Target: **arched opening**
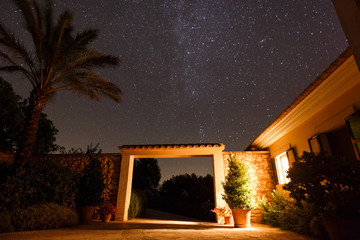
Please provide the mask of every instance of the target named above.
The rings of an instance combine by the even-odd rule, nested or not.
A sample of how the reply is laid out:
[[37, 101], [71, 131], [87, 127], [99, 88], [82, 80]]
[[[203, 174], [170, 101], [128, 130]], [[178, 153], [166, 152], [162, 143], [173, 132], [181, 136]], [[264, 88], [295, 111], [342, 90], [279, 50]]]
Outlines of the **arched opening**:
[[119, 183], [117, 199], [117, 208], [120, 210], [116, 217], [116, 220], [124, 221], [128, 221], [128, 209], [130, 202], [134, 160], [136, 158], [185, 158], [208, 157], [212, 158], [213, 166], [214, 197], [215, 206], [226, 204], [222, 198], [223, 189], [221, 184], [225, 179], [223, 156], [224, 145], [219, 143], [215, 144], [196, 144], [174, 145], [130, 145], [118, 147], [122, 153], [122, 157]]

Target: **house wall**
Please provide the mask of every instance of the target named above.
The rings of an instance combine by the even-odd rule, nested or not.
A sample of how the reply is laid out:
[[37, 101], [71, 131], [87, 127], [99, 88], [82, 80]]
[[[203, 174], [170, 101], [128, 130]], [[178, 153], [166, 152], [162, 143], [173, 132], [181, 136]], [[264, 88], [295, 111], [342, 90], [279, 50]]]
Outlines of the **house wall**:
[[[360, 109], [360, 82], [359, 83], [339, 97], [330, 102], [322, 109], [296, 128], [285, 135], [269, 147], [271, 157], [274, 157], [292, 147], [294, 147], [298, 155], [302, 155], [302, 151], [311, 151], [308, 143], [308, 139], [316, 134], [325, 133], [336, 129], [345, 126], [345, 118], [354, 112]], [[360, 72], [356, 76], [360, 79]]]
[[[270, 156], [268, 151], [242, 151], [240, 152], [224, 152], [224, 157], [225, 175], [228, 170], [227, 163], [227, 159], [229, 158], [229, 154], [235, 154], [238, 160], [242, 162], [248, 166], [255, 192], [254, 196], [257, 203], [264, 195], [271, 201], [271, 194], [275, 188], [275, 186], [272, 167], [271, 168]], [[263, 215], [259, 207], [251, 212], [251, 221], [254, 222], [259, 223]]]

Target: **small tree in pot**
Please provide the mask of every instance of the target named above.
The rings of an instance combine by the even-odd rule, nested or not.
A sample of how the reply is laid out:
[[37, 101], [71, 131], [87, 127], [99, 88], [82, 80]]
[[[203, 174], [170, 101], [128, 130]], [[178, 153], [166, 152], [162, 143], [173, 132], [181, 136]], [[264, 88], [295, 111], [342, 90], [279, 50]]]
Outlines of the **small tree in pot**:
[[223, 198], [232, 210], [233, 215], [235, 223], [235, 227], [240, 227], [242, 228], [251, 227], [250, 218], [251, 210], [255, 208], [255, 203], [253, 199], [253, 194], [254, 190], [251, 184], [251, 180], [248, 172], [248, 168], [241, 162], [237, 161], [236, 156], [231, 154], [228, 159], [228, 166], [229, 168], [228, 173], [223, 184], [225, 195], [224, 193]]
[[77, 205], [79, 208], [81, 220], [81, 224], [86, 224], [90, 222], [94, 211], [96, 207], [104, 204], [103, 193], [106, 187], [104, 180], [104, 176], [102, 173], [102, 169], [101, 162], [94, 156], [90, 156], [89, 162], [84, 169], [80, 178], [79, 187], [79, 193], [77, 197]]

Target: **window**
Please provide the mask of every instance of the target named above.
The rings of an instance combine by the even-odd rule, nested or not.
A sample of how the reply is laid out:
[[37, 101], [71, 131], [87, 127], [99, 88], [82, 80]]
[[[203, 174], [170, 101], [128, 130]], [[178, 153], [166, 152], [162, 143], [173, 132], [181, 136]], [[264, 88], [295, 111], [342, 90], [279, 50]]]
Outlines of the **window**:
[[287, 176], [287, 172], [289, 169], [289, 163], [288, 158], [286, 152], [283, 153], [275, 157], [276, 170], [277, 172], [278, 180], [279, 184], [285, 184], [289, 182], [291, 180], [285, 176]]
[[354, 146], [356, 154], [358, 159], [360, 159], [360, 111], [358, 111], [356, 112], [345, 119], [346, 122], [351, 134], [353, 146]]
[[320, 139], [320, 135], [318, 134], [308, 139], [308, 142], [310, 147], [310, 151], [314, 153], [319, 153], [322, 149], [322, 145]]

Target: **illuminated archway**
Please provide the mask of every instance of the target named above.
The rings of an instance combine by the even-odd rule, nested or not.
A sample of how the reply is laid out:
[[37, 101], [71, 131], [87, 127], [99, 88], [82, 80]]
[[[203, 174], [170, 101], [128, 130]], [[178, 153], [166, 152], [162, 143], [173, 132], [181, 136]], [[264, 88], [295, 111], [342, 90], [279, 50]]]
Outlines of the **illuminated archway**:
[[136, 158], [179, 158], [202, 157], [212, 157], [213, 161], [214, 196], [215, 206], [226, 206], [225, 202], [222, 198], [223, 190], [222, 184], [225, 180], [225, 174], [223, 156], [223, 151], [226, 146], [220, 143], [214, 144], [191, 144], [169, 145], [128, 145], [120, 146], [119, 148], [122, 153], [121, 165], [117, 198], [117, 207], [119, 211], [116, 216], [116, 220], [123, 221], [128, 221], [128, 210], [130, 202], [132, 183], [134, 160]]

